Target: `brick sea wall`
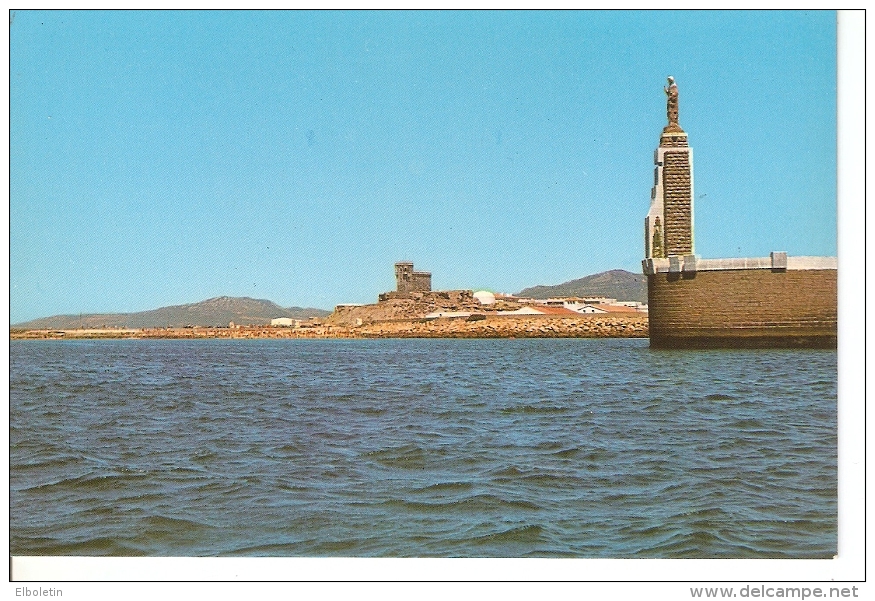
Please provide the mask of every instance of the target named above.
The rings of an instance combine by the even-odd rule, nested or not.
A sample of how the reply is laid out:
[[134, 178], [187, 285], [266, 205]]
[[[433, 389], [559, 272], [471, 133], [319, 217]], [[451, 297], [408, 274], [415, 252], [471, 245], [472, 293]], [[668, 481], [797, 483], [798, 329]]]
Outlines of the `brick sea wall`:
[[656, 273], [648, 276], [649, 321], [651, 344], [656, 347], [765, 346], [835, 347], [837, 339], [837, 270], [798, 270], [774, 271], [767, 269], [705, 271], [689, 274]]

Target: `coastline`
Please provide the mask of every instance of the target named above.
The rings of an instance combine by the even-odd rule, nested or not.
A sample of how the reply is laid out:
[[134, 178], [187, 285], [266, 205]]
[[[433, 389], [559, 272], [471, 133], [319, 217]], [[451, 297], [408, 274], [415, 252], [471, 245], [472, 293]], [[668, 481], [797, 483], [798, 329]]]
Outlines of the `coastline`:
[[370, 322], [359, 326], [329, 325], [322, 324], [305, 327], [248, 326], [231, 328], [207, 327], [123, 329], [35, 330], [10, 330], [10, 340], [113, 339], [328, 339], [337, 338], [360, 339], [399, 338], [647, 338], [649, 334], [647, 313], [629, 314], [583, 314], [576, 316], [479, 316], [475, 318], [401, 319]]

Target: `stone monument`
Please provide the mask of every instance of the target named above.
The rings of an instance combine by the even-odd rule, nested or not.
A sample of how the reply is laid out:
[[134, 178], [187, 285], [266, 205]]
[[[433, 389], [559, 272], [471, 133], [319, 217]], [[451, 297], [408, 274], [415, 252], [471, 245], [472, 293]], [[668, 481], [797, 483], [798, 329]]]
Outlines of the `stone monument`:
[[664, 87], [668, 124], [664, 127], [654, 157], [655, 164], [654, 183], [651, 193], [651, 207], [645, 222], [645, 258], [667, 258], [671, 256], [693, 255], [693, 163], [692, 150], [689, 146], [686, 133], [679, 124], [679, 102], [678, 87], [673, 77], [668, 76], [668, 86]]
[[648, 284], [648, 326], [651, 348], [707, 348], [764, 347], [837, 348], [837, 261], [835, 257], [790, 257], [785, 251], [774, 251], [767, 257], [701, 259], [694, 254], [693, 235], [693, 160], [686, 133], [679, 123], [678, 87], [672, 76], [665, 87], [667, 124], [663, 127], [654, 157], [655, 167], [650, 207], [645, 222], [645, 258], [642, 265]]

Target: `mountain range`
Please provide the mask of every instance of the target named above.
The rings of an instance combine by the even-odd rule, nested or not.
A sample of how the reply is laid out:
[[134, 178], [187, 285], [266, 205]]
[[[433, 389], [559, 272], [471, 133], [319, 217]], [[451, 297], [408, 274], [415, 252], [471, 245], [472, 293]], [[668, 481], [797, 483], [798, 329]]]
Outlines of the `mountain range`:
[[228, 326], [230, 322], [242, 325], [254, 325], [269, 324], [272, 318], [286, 317], [294, 319], [307, 319], [311, 317], [324, 317], [332, 313], [323, 309], [294, 307], [284, 308], [268, 300], [239, 297], [222, 296], [195, 303], [165, 307], [147, 311], [131, 313], [64, 315], [42, 318], [14, 325], [11, 327], [27, 329], [64, 329], [117, 327], [136, 328], [183, 327], [188, 325], [203, 326]]
[[[222, 296], [195, 303], [164, 307], [152, 310], [132, 313], [62, 315], [42, 318], [12, 325], [13, 328], [33, 329], [128, 328], [144, 328], [202, 326], [227, 326], [231, 322], [242, 325], [261, 325], [270, 323], [271, 319], [282, 317], [297, 319], [328, 316], [332, 312], [324, 309], [295, 307], [284, 308], [270, 300]], [[574, 296], [578, 297], [601, 296], [624, 301], [647, 302], [647, 286], [645, 276], [622, 270], [611, 270], [552, 286], [541, 285], [527, 288], [519, 292], [517, 296], [541, 299]]]
[[542, 299], [564, 297], [585, 297], [596, 296], [613, 298], [619, 301], [628, 301], [647, 302], [647, 279], [643, 274], [636, 274], [623, 270], [611, 270], [560, 284], [549, 286], [541, 285], [527, 288], [519, 292], [516, 296], [531, 298]]

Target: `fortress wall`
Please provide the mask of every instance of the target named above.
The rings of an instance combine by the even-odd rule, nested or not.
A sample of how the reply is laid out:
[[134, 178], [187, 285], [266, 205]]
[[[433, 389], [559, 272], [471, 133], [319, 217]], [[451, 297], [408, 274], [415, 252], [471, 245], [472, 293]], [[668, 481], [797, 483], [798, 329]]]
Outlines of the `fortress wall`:
[[738, 269], [687, 273], [653, 273], [648, 276], [649, 321], [651, 345], [655, 347], [694, 347], [749, 346], [753, 347], [808, 346], [835, 348], [837, 339], [837, 271], [833, 269], [797, 270]]
[[412, 272], [407, 288], [407, 292], [427, 292], [431, 291], [431, 272]]
[[329, 324], [335, 325], [354, 326], [377, 321], [404, 319], [420, 319], [435, 311], [477, 311], [481, 309], [481, 304], [474, 297], [471, 290], [450, 290], [452, 291], [403, 292], [389, 292], [380, 294], [378, 304], [351, 306], [339, 305], [325, 321]]

